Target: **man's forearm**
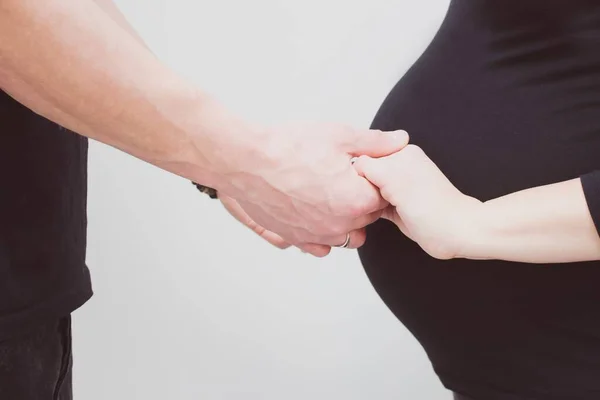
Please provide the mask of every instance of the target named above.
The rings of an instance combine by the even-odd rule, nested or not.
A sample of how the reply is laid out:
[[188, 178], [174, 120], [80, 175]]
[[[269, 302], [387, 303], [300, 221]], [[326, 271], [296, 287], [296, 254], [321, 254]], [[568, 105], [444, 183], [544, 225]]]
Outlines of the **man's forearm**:
[[0, 3], [0, 87], [34, 111], [76, 132], [110, 145], [179, 175], [219, 188], [223, 183], [221, 178], [227, 171], [224, 143], [235, 143], [241, 148], [246, 144], [239, 141], [247, 138], [247, 145], [252, 145], [252, 139], [234, 134], [242, 128], [213, 101], [161, 63], [129, 33], [113, 20], [92, 0], [41, 0], [35, 1], [5, 0]]
[[319, 244], [321, 251], [345, 242], [350, 235], [352, 246], [360, 246], [364, 239], [362, 228], [377, 218], [386, 204], [371, 184], [356, 174], [350, 163], [351, 156], [366, 155], [377, 157], [385, 156], [403, 149], [408, 139], [405, 132], [386, 133], [331, 124], [305, 126], [265, 127], [249, 124], [234, 117], [215, 101], [178, 76], [164, 65], [92, 0], [0, 0], [0, 87], [32, 110], [74, 131], [112, 146], [181, 176], [213, 188], [237, 201], [249, 218], [263, 228], [277, 233], [288, 243], [295, 245]]

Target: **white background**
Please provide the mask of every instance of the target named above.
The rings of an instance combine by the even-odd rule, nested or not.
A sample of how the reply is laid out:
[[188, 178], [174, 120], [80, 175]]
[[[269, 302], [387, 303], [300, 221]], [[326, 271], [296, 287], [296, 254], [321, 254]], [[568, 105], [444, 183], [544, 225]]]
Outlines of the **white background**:
[[[190, 183], [94, 142], [90, 151], [89, 249], [88, 260], [94, 280], [95, 298], [75, 314], [75, 397], [86, 400], [186, 400], [190, 399], [301, 400], [442, 400], [451, 398], [434, 375], [421, 347], [381, 302], [367, 280], [355, 252], [338, 250], [322, 261], [293, 250], [280, 251], [270, 247], [231, 218], [218, 203], [197, 194]], [[427, 46], [446, 12], [449, 0], [375, 0], [351, 2], [339, 0], [196, 0], [119, 0], [118, 5], [160, 58], [244, 116], [261, 121], [326, 120], [367, 127], [387, 92]]]

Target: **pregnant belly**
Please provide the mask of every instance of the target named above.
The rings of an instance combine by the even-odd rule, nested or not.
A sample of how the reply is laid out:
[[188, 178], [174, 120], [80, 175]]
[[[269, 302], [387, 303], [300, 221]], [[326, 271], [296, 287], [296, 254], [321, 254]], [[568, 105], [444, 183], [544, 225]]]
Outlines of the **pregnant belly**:
[[[523, 189], [570, 179], [600, 168], [600, 109], [568, 106], [569, 98], [548, 98], [544, 88], [506, 89], [484, 76], [442, 77], [417, 69], [409, 72], [392, 91], [377, 114], [372, 126], [383, 130], [406, 129], [412, 142], [419, 145], [461, 191], [483, 201]], [[569, 326], [597, 336], [600, 350], [600, 317], [588, 304], [600, 304], [600, 292], [596, 289], [600, 276], [600, 263], [587, 263], [544, 266], [496, 261], [453, 260], [443, 261], [432, 259], [388, 221], [380, 221], [367, 228], [367, 241], [359, 254], [369, 278], [382, 299], [422, 343], [436, 366], [445, 368], [465, 346], [485, 352], [490, 348], [530, 347], [529, 338], [550, 325]]]

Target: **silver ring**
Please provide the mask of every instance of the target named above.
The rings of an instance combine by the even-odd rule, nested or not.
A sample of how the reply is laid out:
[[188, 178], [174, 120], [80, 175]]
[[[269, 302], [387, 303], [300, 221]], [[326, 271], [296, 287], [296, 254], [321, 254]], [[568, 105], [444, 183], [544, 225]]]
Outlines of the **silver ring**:
[[347, 233], [345, 242], [341, 245], [335, 247], [343, 248], [345, 249], [349, 247], [350, 241], [350, 237], [351, 239], [350, 233]]

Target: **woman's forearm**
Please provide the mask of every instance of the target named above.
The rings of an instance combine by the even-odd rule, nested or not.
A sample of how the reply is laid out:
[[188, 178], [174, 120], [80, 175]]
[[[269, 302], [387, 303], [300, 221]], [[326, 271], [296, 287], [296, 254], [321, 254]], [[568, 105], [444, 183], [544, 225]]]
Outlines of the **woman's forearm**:
[[482, 260], [501, 260], [530, 263], [557, 263], [600, 260], [600, 236], [594, 219], [600, 223], [600, 171], [587, 174], [581, 178], [520, 191], [486, 202], [482, 202], [459, 191], [419, 146], [409, 145], [403, 150], [388, 157], [377, 159], [361, 157], [355, 165], [359, 173], [381, 189], [382, 196], [393, 205], [384, 216], [397, 224], [404, 234], [416, 242], [430, 255], [440, 259], [463, 258]]
[[43, 0], [33, 1], [5, 0], [0, 3], [0, 87], [34, 111], [74, 131], [122, 150], [174, 173], [219, 188], [222, 172], [218, 170], [224, 159], [224, 144], [240, 144], [245, 140], [243, 136], [227, 137], [228, 133], [243, 132], [248, 136], [248, 129], [243, 129], [207, 96], [182, 79], [160, 62], [126, 30], [107, 15], [97, 4], [90, 0]]
[[600, 260], [600, 239], [589, 210], [580, 179], [574, 179], [564, 182], [525, 190], [492, 200], [484, 203], [476, 221], [476, 229], [464, 242], [464, 257], [476, 259], [498, 259], [510, 261], [537, 263], [555, 263]]

